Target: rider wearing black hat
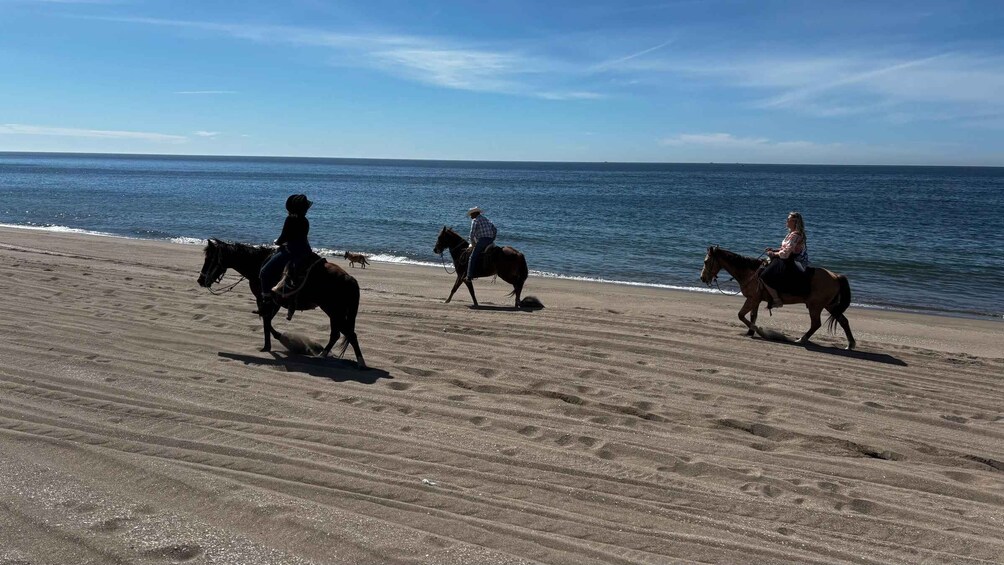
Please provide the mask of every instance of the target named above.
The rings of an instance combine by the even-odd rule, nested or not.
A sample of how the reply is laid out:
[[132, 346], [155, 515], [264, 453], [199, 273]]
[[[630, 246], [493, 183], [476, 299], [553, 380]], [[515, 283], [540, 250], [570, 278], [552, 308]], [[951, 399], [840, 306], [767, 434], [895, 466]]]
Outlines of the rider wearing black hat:
[[307, 237], [309, 230], [309, 222], [305, 216], [312, 203], [304, 194], [295, 194], [288, 197], [285, 205], [288, 212], [279, 238], [274, 241], [279, 247], [278, 251], [265, 263], [260, 272], [263, 300], [271, 299], [271, 290], [281, 277], [283, 269], [286, 265], [310, 253], [311, 249]]

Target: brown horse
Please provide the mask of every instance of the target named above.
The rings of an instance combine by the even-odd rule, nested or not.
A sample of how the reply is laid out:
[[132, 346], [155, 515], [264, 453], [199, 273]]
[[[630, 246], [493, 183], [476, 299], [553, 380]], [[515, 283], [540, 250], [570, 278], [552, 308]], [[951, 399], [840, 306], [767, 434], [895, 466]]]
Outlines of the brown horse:
[[[828, 328], [832, 333], [838, 323], [844, 329], [848, 342], [847, 350], [852, 350], [856, 344], [844, 313], [851, 303], [851, 293], [849, 283], [846, 277], [821, 268], [816, 268], [812, 275], [807, 296], [780, 294], [783, 304], [805, 303], [809, 312], [811, 324], [808, 330], [796, 343], [808, 344], [811, 337], [821, 326], [820, 316], [823, 309], [829, 311]], [[709, 285], [716, 279], [720, 270], [725, 269], [740, 285], [741, 291], [746, 300], [738, 314], [739, 319], [749, 328], [747, 335], [753, 337], [760, 302], [770, 300], [769, 294], [759, 279], [759, 273], [764, 264], [762, 260], [742, 256], [714, 245], [708, 248], [701, 274], [701, 281]], [[746, 319], [746, 313], [751, 313], [750, 320]]]
[[[512, 285], [514, 289], [510, 296], [515, 296], [515, 308], [521, 308], [521, 293], [528, 276], [528, 269], [525, 257], [521, 252], [509, 246], [502, 247], [489, 247], [482, 255], [482, 265], [476, 271], [476, 278], [496, 275]], [[449, 303], [465, 277], [469, 260], [473, 247], [467, 240], [450, 228], [443, 226], [433, 251], [440, 255], [444, 250], [449, 249], [454, 265], [457, 277], [446, 303]], [[472, 282], [467, 281], [466, 285], [471, 295], [474, 306], [478, 306]]]
[[280, 304], [262, 299], [259, 275], [262, 266], [277, 249], [273, 246], [256, 246], [240, 243], [229, 243], [210, 238], [205, 249], [205, 261], [198, 280], [199, 285], [208, 288], [221, 280], [227, 269], [234, 269], [247, 279], [251, 290], [257, 301], [258, 311], [263, 323], [264, 341], [263, 352], [271, 350], [271, 336], [281, 339], [282, 335], [274, 329], [271, 322], [281, 306], [287, 307], [286, 301], [296, 301], [292, 304], [298, 311], [319, 308], [330, 318], [331, 329], [329, 341], [323, 350], [322, 355], [328, 355], [341, 334], [345, 336], [339, 355], [344, 354], [348, 345], [352, 345], [359, 368], [366, 368], [354, 328], [360, 297], [359, 285], [355, 278], [333, 263], [325, 262], [311, 266], [311, 272], [299, 288], [280, 299]]

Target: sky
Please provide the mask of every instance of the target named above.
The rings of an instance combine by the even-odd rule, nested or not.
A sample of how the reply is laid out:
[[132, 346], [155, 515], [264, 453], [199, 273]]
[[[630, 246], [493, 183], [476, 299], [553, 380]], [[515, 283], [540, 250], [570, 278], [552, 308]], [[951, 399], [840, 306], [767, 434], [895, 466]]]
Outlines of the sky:
[[952, 165], [1004, 165], [1004, 2], [867, 1], [597, 0], [366, 1], [0, 0], [0, 151], [27, 151], [477, 160]]

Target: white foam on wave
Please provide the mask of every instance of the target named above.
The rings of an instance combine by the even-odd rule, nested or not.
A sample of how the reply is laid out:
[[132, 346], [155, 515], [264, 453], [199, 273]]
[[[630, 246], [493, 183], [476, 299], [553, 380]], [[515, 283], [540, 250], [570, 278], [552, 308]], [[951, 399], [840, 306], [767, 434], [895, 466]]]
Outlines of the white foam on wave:
[[6, 224], [0, 223], [0, 228], [8, 228], [35, 231], [43, 231], [59, 233], [67, 233], [89, 235], [105, 237], [110, 237], [124, 239], [139, 239], [105, 232], [96, 231], [57, 225], [42, 225], [20, 224]]
[[721, 292], [714, 288], [701, 287], [697, 286], [677, 285], [631, 281], [626, 281], [594, 277], [570, 275], [565, 275], [557, 273], [531, 270], [529, 274], [546, 278], [551, 278], [563, 280], [569, 280], [640, 287], [655, 288], [714, 294]]
[[170, 242], [178, 244], [187, 245], [205, 245], [207, 242], [207, 240], [201, 238], [191, 237], [174, 237], [170, 238]]

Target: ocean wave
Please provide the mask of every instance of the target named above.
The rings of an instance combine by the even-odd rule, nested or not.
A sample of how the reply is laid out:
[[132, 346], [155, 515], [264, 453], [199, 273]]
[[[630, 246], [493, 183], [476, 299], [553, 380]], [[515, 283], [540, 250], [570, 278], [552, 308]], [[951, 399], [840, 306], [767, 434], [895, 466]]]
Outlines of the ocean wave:
[[172, 237], [168, 240], [173, 243], [185, 245], [204, 245], [208, 242], [206, 239], [194, 237]]
[[140, 239], [136, 238], [110, 233], [58, 225], [44, 224], [39, 225], [33, 224], [10, 224], [0, 223], [0, 228], [6, 228], [36, 231], [43, 231], [59, 233], [65, 233], [80, 234], [104, 237], [111, 237], [123, 239]]

